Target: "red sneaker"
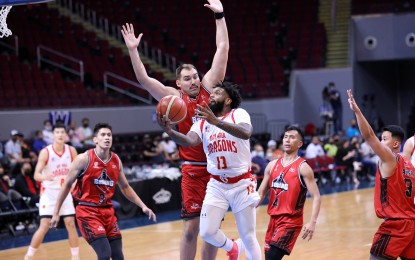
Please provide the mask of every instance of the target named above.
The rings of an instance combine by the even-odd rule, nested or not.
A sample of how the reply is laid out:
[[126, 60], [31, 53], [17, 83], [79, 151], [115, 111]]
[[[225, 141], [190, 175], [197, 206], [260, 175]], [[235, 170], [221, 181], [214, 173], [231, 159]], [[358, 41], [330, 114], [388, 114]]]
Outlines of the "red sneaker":
[[239, 257], [244, 250], [244, 245], [241, 239], [240, 238], [235, 241], [233, 241], [233, 245], [231, 250], [227, 253], [228, 259], [229, 260], [238, 260], [239, 258]]

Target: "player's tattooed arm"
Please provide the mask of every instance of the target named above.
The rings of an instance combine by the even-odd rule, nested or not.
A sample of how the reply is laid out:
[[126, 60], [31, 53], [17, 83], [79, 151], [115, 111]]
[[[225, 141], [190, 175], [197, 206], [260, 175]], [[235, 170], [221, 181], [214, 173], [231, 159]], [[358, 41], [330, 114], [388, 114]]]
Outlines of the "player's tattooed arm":
[[249, 124], [245, 123], [241, 123], [237, 124], [231, 123], [218, 119], [218, 123], [216, 125], [217, 127], [234, 136], [242, 139], [246, 140], [250, 138], [252, 133], [252, 126]]

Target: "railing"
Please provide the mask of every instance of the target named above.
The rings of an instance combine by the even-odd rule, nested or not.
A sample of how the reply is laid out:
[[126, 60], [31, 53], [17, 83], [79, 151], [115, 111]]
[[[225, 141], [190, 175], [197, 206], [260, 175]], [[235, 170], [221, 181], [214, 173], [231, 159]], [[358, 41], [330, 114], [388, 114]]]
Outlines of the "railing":
[[[103, 74], [104, 88], [105, 93], [107, 93], [109, 88], [110, 89], [120, 93], [128, 96], [135, 99], [143, 102], [147, 104], [152, 104], [152, 100], [153, 100], [152, 96], [139, 84], [126, 78], [108, 71]], [[125, 89], [113, 83], [112, 84], [111, 78], [114, 82], [114, 80], [123, 82], [128, 84], [131, 88], [131, 89], [138, 88], [145, 90], [145, 93], [146, 97], [143, 97], [133, 93], [127, 89]]]
[[[107, 17], [97, 16], [96, 11], [90, 9], [86, 9], [84, 4], [77, 2], [74, 3], [73, 0], [57, 0], [58, 5], [70, 11], [78, 16], [84, 21], [90, 24], [96, 28], [102, 30], [107, 36], [115, 38], [118, 42], [124, 43], [124, 41], [121, 32], [121, 25], [111, 23]], [[176, 58], [173, 56], [163, 52], [158, 48], [153, 47], [149, 47], [147, 41], [142, 41], [139, 47], [139, 51], [146, 57], [152, 60], [157, 64], [162, 67], [166, 68], [173, 73], [175, 72], [177, 64]]]
[[[37, 59], [38, 67], [40, 68], [42, 62], [47, 63], [58, 68], [73, 74], [80, 77], [81, 82], [85, 81], [84, 80], [84, 65], [82, 60], [76, 59], [71, 56], [62, 53], [45, 46], [41, 45], [40, 44], [37, 48]], [[75, 70], [67, 67], [54, 61], [47, 57], [42, 55], [43, 51], [44, 52], [63, 58], [68, 61], [75, 63], [79, 66], [79, 70]]]
[[14, 46], [13, 44], [9, 44], [3, 41], [0, 41], [0, 45], [12, 50], [15, 52], [16, 56], [19, 56], [19, 47], [18, 36], [16, 35], [13, 37], [14, 41]]

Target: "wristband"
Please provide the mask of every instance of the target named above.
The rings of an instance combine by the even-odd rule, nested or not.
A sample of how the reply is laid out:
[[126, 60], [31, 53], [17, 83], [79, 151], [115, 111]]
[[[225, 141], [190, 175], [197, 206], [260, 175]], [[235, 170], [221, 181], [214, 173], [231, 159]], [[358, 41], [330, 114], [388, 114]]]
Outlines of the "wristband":
[[224, 12], [219, 12], [221, 13], [214, 13], [215, 20], [216, 19], [222, 19], [224, 16]]

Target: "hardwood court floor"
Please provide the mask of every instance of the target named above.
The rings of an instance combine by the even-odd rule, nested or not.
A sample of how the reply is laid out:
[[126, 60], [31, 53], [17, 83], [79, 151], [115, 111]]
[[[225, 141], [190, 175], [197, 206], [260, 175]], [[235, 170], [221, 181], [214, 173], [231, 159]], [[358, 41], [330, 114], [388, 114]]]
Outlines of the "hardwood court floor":
[[[375, 215], [373, 207], [373, 187], [368, 189], [358, 190], [322, 196], [322, 205], [314, 238], [308, 242], [299, 238], [292, 254], [284, 259], [295, 259], [320, 260], [324, 259], [349, 260], [368, 259], [370, 247], [374, 233], [381, 222]], [[179, 243], [182, 230], [182, 221], [174, 221], [159, 224], [123, 230], [123, 247], [125, 259], [166, 260], [172, 260], [179, 259]], [[58, 241], [42, 244], [35, 256], [35, 260], [46, 259], [70, 259], [70, 253], [67, 240]], [[257, 235], [262, 249], [265, 234], [268, 222], [268, 218], [265, 205], [257, 209]], [[233, 215], [228, 213], [221, 227], [228, 236], [234, 238], [238, 237], [236, 226]], [[27, 246], [8, 250], [0, 251], [0, 259], [23, 259]], [[81, 238], [80, 243], [80, 255], [82, 260], [89, 260], [96, 259], [95, 254], [90, 246]], [[309, 220], [311, 209], [311, 200], [307, 199], [305, 213], [305, 221]], [[227, 259], [224, 250], [219, 250], [217, 259]], [[200, 259], [199, 250], [196, 259]], [[201, 243], [199, 238], [199, 248]], [[241, 259], [245, 259], [244, 255]]]

